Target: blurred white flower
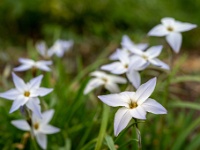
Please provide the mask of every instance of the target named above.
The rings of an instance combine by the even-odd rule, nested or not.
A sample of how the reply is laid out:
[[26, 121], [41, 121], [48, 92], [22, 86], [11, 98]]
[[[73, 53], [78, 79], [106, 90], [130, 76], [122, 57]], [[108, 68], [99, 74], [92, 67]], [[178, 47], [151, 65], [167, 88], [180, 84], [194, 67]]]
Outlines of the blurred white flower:
[[67, 40], [59, 40], [61, 39], [57, 40], [54, 44], [49, 50], [48, 54], [51, 56], [55, 54], [59, 57], [62, 57], [66, 51], [68, 51], [73, 45], [73, 41], [71, 40], [65, 41]]
[[51, 56], [47, 47], [46, 43], [43, 41], [36, 43], [36, 48], [40, 55], [45, 58], [50, 58]]
[[188, 23], [177, 21], [173, 18], [168, 17], [161, 19], [161, 23], [163, 23], [156, 26], [152, 29], [149, 31], [148, 35], [151, 36], [157, 36], [159, 37], [166, 36], [166, 39], [168, 43], [174, 51], [174, 52], [178, 53], [180, 50], [181, 45], [182, 41], [182, 35], [179, 33], [182, 32], [188, 31], [190, 30], [197, 27], [198, 26], [194, 24]]
[[19, 58], [19, 62], [22, 64], [19, 66], [14, 68], [13, 70], [16, 71], [23, 71], [28, 70], [34, 68], [35, 68], [45, 71], [51, 71], [51, 68], [50, 70], [49, 65], [52, 65], [52, 61], [44, 61], [46, 60], [35, 61], [31, 59]]
[[144, 51], [140, 49], [135, 48], [131, 49], [132, 53], [136, 54], [132, 56], [132, 59], [141, 60], [139, 61], [144, 63], [145, 64], [140, 64], [147, 67], [150, 63], [151, 64], [155, 66], [159, 67], [163, 69], [169, 70], [170, 69], [168, 65], [162, 61], [157, 58], [160, 54], [162, 50], [162, 46], [160, 45], [156, 46], [153, 46], [149, 48], [145, 51]]
[[25, 82], [23, 80], [13, 73], [12, 72], [13, 81], [15, 85], [16, 88], [15, 89], [11, 89], [3, 93], [0, 93], [0, 97], [10, 100], [12, 100], [14, 101], [10, 110], [10, 114], [11, 113], [15, 111], [21, 106], [26, 106], [34, 113], [38, 116], [41, 117], [41, 113], [40, 102], [38, 98], [38, 96], [44, 96], [50, 93], [53, 89], [46, 88], [40, 87], [41, 81], [43, 77], [43, 75], [41, 75], [37, 77], [32, 79], [26, 85]]
[[114, 74], [121, 74], [126, 73], [127, 76], [129, 80], [133, 85], [134, 87], [138, 88], [140, 84], [140, 75], [138, 71], [142, 70], [147, 66], [144, 66], [146, 61], [147, 60], [137, 59], [133, 59], [131, 55], [130, 57], [129, 54], [123, 51], [119, 50], [117, 50], [118, 57], [119, 61], [111, 63], [112, 64], [103, 65], [100, 69], [108, 71]]
[[[146, 43], [142, 43], [136, 44], [132, 41], [131, 40], [127, 35], [123, 35], [121, 45], [122, 45], [122, 49], [121, 50], [126, 52], [127, 53], [131, 55], [131, 53], [130, 49], [135, 48], [142, 49], [140, 50], [145, 50], [148, 46], [148, 44]], [[110, 59], [113, 60], [118, 60], [117, 49], [112, 55], [111, 53]]]
[[96, 78], [91, 79], [88, 83], [84, 91], [84, 94], [86, 94], [93, 90], [94, 89], [100, 86], [104, 86], [106, 89], [112, 93], [116, 93], [121, 91], [120, 90], [117, 84], [117, 83], [120, 84], [125, 84], [127, 82], [125, 78], [112, 75], [106, 74], [105, 72], [99, 71], [95, 71], [90, 74], [90, 75], [95, 77]]
[[117, 94], [113, 94], [98, 96], [99, 99], [106, 104], [113, 107], [117, 107], [122, 106], [122, 108], [121, 108], [116, 112], [114, 122], [114, 133], [116, 137], [127, 125], [132, 118], [141, 119], [146, 119], [146, 112], [150, 112], [156, 114], [166, 114], [167, 110], [160, 104], [153, 99], [149, 98], [149, 97], [152, 93], [154, 90], [156, 83], [156, 78], [153, 78], [139, 87], [136, 92], [124, 92]]
[[37, 118], [34, 114], [32, 115], [31, 122], [31, 127], [28, 122], [24, 120], [15, 120], [11, 121], [11, 124], [20, 129], [24, 131], [30, 131], [36, 138], [37, 143], [39, 144], [42, 149], [46, 149], [47, 147], [47, 138], [46, 134], [52, 134], [56, 133], [60, 131], [60, 129], [51, 125], [49, 125], [49, 123], [53, 116], [54, 112], [54, 110], [49, 110], [42, 113], [42, 119]]

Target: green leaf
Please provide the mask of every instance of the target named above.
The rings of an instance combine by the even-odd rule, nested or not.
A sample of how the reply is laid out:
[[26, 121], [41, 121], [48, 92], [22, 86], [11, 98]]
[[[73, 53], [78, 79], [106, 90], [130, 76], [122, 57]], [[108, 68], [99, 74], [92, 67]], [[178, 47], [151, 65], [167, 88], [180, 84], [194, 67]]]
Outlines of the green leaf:
[[106, 135], [105, 139], [108, 146], [110, 150], [116, 150], [114, 143], [114, 142], [111, 136], [107, 135]]
[[186, 108], [198, 110], [200, 110], [200, 104], [198, 103], [191, 102], [187, 102], [183, 101], [185, 102], [179, 101], [181, 102], [174, 102], [169, 104], [169, 106], [173, 107]]
[[186, 139], [192, 131], [193, 131], [198, 127], [199, 127], [200, 122], [200, 118], [199, 118], [193, 122], [191, 122], [191, 124], [186, 128], [185, 129], [185, 130], [181, 132], [177, 138], [175, 139], [178, 139], [174, 141], [174, 144], [171, 150], [177, 150], [182, 149], [181, 147], [183, 146]]
[[176, 77], [172, 79], [171, 78], [171, 83], [175, 83], [184, 82], [190, 81], [191, 83], [191, 81], [196, 82], [200, 82], [200, 76], [189, 75], [186, 75], [182, 76]]

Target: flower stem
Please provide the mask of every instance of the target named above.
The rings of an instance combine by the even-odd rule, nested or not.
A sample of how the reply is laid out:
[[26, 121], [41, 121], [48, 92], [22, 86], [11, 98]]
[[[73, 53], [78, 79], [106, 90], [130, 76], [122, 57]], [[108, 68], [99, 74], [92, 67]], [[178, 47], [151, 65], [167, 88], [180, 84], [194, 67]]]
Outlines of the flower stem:
[[138, 141], [138, 150], [142, 150], [141, 138], [141, 134], [138, 127], [137, 119], [135, 118], [134, 117], [135, 123], [135, 125], [134, 123], [136, 130]]
[[103, 112], [101, 125], [98, 137], [97, 142], [95, 146], [95, 150], [101, 150], [101, 148], [105, 134], [107, 126], [109, 115], [109, 111], [110, 109], [108, 108], [110, 107], [105, 104], [103, 104]]

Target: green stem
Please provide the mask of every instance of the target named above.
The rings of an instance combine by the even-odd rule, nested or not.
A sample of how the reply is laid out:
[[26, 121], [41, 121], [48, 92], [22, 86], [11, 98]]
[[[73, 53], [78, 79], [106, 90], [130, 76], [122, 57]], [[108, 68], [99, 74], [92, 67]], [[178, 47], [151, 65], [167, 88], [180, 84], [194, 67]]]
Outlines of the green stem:
[[108, 108], [110, 107], [105, 104], [103, 104], [103, 112], [101, 125], [98, 137], [97, 142], [95, 146], [95, 150], [101, 150], [101, 148], [103, 141], [106, 131], [108, 121], [109, 115], [109, 111], [110, 109]]
[[136, 130], [138, 141], [138, 150], [142, 150], [141, 137], [141, 136], [138, 126], [137, 119], [134, 118], [135, 122], [135, 124], [134, 124], [136, 128]]

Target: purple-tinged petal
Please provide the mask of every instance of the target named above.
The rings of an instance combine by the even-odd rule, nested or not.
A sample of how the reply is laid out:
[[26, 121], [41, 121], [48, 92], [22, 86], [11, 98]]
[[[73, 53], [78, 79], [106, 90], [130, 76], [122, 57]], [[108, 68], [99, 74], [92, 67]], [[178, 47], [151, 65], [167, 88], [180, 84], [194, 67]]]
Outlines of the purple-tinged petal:
[[46, 149], [47, 147], [47, 136], [45, 134], [41, 133], [37, 133], [36, 136], [36, 140], [39, 145], [42, 149]]
[[113, 83], [107, 83], [106, 85], [105, 83], [105, 88], [112, 93], [116, 93], [120, 92], [120, 90], [117, 84]]
[[130, 109], [130, 113], [132, 117], [139, 119], [146, 119], [146, 111], [140, 106], [135, 107], [137, 108]]
[[104, 81], [98, 78], [93, 78], [95, 79], [91, 79], [88, 83], [84, 91], [84, 94], [87, 94], [94, 89], [104, 84]]
[[134, 96], [134, 99], [138, 101], [136, 102], [140, 105], [146, 100], [147, 100], [154, 90], [156, 85], [156, 77], [152, 79], [151, 79], [145, 83], [140, 86], [137, 90]]
[[16, 71], [23, 71], [28, 70], [32, 68], [32, 66], [25, 64], [24, 65], [20, 65], [20, 66], [14, 68], [13, 70]]
[[162, 50], [163, 46], [161, 45], [157, 45], [159, 46], [153, 46], [146, 50], [148, 51], [144, 52], [148, 55], [148, 58], [154, 58], [159, 56]]
[[61, 130], [59, 128], [49, 125], [41, 125], [41, 128], [39, 129], [41, 133], [48, 134], [53, 134], [58, 132]]
[[11, 89], [3, 93], [0, 93], [0, 97], [10, 100], [15, 100], [20, 94], [21, 93], [17, 90], [15, 89]]
[[30, 109], [30, 111], [31, 109], [34, 114], [35, 115], [42, 119], [41, 108], [37, 101], [38, 100], [34, 100], [39, 98], [31, 98], [33, 99], [29, 99], [28, 103], [25, 105]]
[[141, 80], [141, 79], [140, 75], [138, 71], [132, 69], [131, 71], [130, 69], [130, 71], [126, 73], [127, 77], [132, 84], [136, 89], [140, 86]]
[[149, 98], [140, 106], [142, 107], [148, 112], [150, 112], [154, 114], [167, 114], [167, 110], [159, 103], [153, 99]]
[[166, 39], [168, 43], [175, 53], [177, 53], [181, 50], [180, 49], [182, 42], [182, 35], [179, 33], [178, 33], [172, 32], [174, 33], [170, 33], [170, 34], [166, 36]]
[[22, 120], [15, 120], [11, 121], [11, 124], [15, 126], [17, 128], [24, 131], [30, 131], [30, 127], [28, 123], [26, 122], [28, 121]]
[[28, 99], [21, 95], [19, 96], [18, 96], [16, 100], [14, 100], [11, 108], [9, 112], [10, 113], [14, 112], [15, 111], [21, 106], [22, 106], [27, 103]]
[[49, 123], [53, 116], [54, 112], [54, 110], [52, 109], [47, 111], [46, 111], [42, 113], [42, 119], [43, 117], [42, 122], [46, 124]]
[[41, 76], [38, 76], [30, 80], [29, 85], [30, 83], [30, 88], [32, 89], [39, 88], [40, 85], [43, 77], [43, 75], [39, 75]]
[[15, 86], [19, 91], [23, 92], [26, 87], [26, 85], [22, 79], [18, 77], [15, 73], [12, 73], [13, 79], [13, 83], [14, 81]]
[[98, 96], [99, 99], [106, 104], [113, 107], [124, 106], [128, 107], [126, 106], [128, 106], [127, 102], [122, 99], [121, 96], [122, 95], [116, 94], [107, 94], [109, 95], [104, 95]]
[[126, 108], [121, 108], [116, 112], [114, 122], [114, 132], [115, 136], [119, 136], [117, 135], [127, 126], [130, 121], [132, 117], [130, 114], [128, 109]]
[[156, 26], [148, 32], [148, 36], [156, 36], [160, 37], [165, 36], [169, 34], [169, 31], [167, 31], [166, 27], [163, 25], [160, 24]]

